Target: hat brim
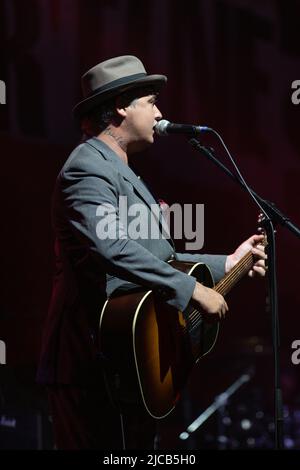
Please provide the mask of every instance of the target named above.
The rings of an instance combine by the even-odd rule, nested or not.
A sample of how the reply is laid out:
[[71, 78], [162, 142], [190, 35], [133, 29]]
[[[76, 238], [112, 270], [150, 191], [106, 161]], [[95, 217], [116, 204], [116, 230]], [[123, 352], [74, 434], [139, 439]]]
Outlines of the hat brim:
[[81, 118], [95, 107], [96, 107], [108, 99], [121, 93], [133, 88], [137, 88], [141, 86], [153, 86], [159, 90], [167, 81], [167, 77], [163, 75], [148, 75], [148, 76], [116, 86], [112, 86], [111, 88], [107, 88], [103, 91], [100, 91], [85, 99], [79, 102], [72, 110], [73, 116], [77, 119]]

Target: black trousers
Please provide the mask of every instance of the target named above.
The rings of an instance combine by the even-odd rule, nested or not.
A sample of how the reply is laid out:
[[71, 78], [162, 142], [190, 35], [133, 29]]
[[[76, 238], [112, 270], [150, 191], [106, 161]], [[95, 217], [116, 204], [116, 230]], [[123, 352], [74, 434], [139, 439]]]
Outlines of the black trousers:
[[89, 386], [88, 387], [68, 385], [54, 385], [48, 387], [48, 396], [53, 425], [55, 445], [57, 449], [71, 450], [80, 449], [106, 450], [129, 449], [154, 449], [154, 445], [156, 430], [156, 423], [148, 414], [142, 405], [132, 404], [123, 404], [117, 405], [112, 402], [106, 392], [101, 388]]

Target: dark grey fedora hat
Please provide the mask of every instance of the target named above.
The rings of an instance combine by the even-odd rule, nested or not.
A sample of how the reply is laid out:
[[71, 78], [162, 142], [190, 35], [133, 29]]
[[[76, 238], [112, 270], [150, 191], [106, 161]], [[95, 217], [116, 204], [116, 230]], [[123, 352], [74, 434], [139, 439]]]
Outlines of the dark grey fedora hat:
[[79, 118], [104, 101], [125, 91], [131, 88], [142, 86], [152, 85], [156, 88], [160, 88], [167, 81], [167, 77], [163, 75], [148, 75], [142, 63], [137, 57], [129, 55], [125, 55], [110, 59], [100, 63], [89, 70], [83, 75], [81, 80], [84, 99], [77, 104], [73, 109], [73, 113], [76, 118]]

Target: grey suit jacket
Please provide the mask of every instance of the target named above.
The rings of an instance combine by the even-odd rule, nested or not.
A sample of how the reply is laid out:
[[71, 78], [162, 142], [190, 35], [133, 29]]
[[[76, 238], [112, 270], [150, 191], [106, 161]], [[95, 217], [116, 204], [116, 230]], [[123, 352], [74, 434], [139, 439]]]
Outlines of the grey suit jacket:
[[[56, 236], [55, 250], [56, 254], [56, 269], [50, 306], [45, 325], [40, 363], [38, 373], [38, 381], [45, 383], [79, 383], [91, 381], [97, 372], [97, 328], [102, 305], [107, 297], [117, 290], [126, 289], [136, 285], [155, 290], [169, 304], [181, 310], [186, 307], [192, 295], [196, 279], [174, 269], [167, 261], [173, 258], [183, 261], [202, 261], [209, 265], [217, 282], [224, 274], [225, 255], [195, 255], [175, 253], [172, 241], [159, 237], [152, 238], [148, 235], [134, 240], [126, 231], [134, 217], [127, 213], [125, 221], [118, 209], [120, 196], [126, 196], [128, 208], [135, 204], [142, 204], [143, 208], [142, 216], [143, 228], [157, 225], [155, 233], [161, 233], [161, 213], [157, 211], [156, 218], [149, 208], [157, 203], [147, 188], [131, 169], [107, 146], [96, 138], [92, 138], [75, 148], [63, 167], [57, 179], [53, 201], [53, 223]], [[107, 236], [99, 238], [99, 208], [115, 208], [115, 217], [112, 223], [106, 225]]]

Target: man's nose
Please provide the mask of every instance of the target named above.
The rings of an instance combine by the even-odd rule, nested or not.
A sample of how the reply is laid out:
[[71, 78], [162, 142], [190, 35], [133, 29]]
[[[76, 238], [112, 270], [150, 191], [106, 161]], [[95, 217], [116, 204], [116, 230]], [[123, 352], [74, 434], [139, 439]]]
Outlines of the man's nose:
[[155, 119], [161, 119], [162, 117], [162, 115], [160, 111], [156, 105], [155, 106]]

